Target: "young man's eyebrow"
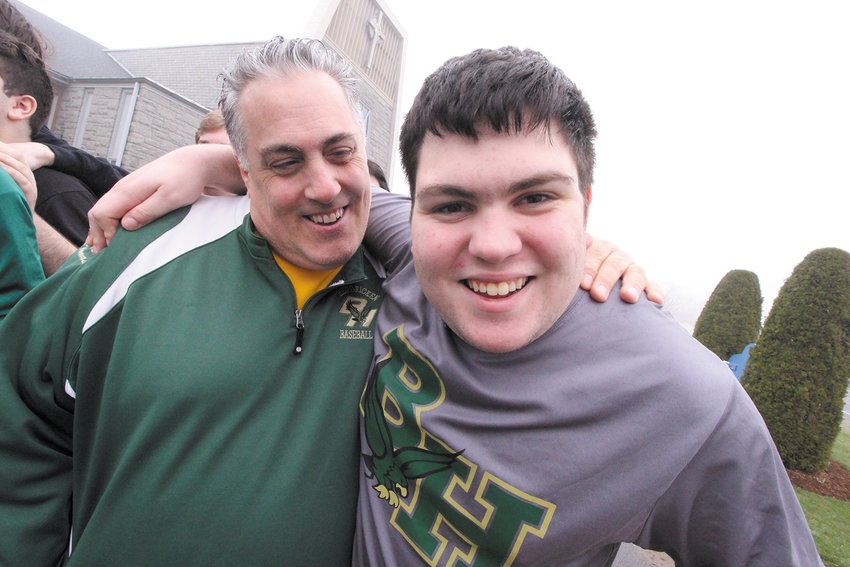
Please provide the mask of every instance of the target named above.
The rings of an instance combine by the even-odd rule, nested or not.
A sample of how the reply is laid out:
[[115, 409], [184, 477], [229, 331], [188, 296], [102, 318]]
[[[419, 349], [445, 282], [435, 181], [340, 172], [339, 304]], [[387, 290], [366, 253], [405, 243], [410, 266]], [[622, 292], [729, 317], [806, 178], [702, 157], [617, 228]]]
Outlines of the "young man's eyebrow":
[[550, 172], [537, 174], [513, 183], [509, 188], [510, 193], [518, 192], [551, 182], [563, 182], [574, 185], [576, 184], [576, 179], [569, 175], [559, 172], [554, 171]]
[[[548, 183], [560, 181], [570, 184], [576, 184], [576, 179], [561, 172], [554, 171], [533, 175], [515, 182], [508, 187], [508, 193], [516, 193]], [[473, 199], [478, 195], [476, 191], [469, 190], [450, 184], [440, 184], [439, 183], [419, 188], [416, 190], [417, 195], [434, 195], [455, 197], [469, 199]]]
[[421, 188], [417, 188], [416, 192], [417, 196], [423, 195], [428, 196], [444, 196], [468, 199], [474, 199], [476, 194], [474, 191], [467, 190], [452, 184], [438, 184], [440, 183], [426, 186]]

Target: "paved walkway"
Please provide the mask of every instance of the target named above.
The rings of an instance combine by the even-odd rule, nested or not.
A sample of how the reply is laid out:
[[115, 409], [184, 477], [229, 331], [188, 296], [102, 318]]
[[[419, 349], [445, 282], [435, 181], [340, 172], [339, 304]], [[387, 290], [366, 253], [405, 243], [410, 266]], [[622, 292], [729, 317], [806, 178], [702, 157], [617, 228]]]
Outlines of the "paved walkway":
[[675, 567], [673, 560], [667, 554], [658, 552], [644, 550], [632, 544], [625, 543], [620, 546], [619, 552], [611, 567]]

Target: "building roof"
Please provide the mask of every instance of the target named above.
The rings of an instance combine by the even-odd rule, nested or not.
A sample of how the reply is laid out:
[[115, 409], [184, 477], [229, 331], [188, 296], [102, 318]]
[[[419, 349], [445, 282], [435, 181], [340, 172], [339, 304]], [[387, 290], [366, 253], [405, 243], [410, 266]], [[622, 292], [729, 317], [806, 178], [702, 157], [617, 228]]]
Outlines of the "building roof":
[[146, 78], [189, 100], [207, 108], [217, 107], [221, 86], [219, 75], [244, 50], [260, 46], [263, 42], [111, 50], [106, 47], [16, 0], [10, 0], [41, 34], [48, 44], [46, 60], [50, 70], [59, 76], [72, 80]]
[[231, 62], [240, 54], [246, 50], [260, 46], [262, 42], [256, 43], [243, 43], [118, 50], [110, 50], [108, 53], [136, 76], [149, 78], [171, 90], [207, 108], [217, 107], [221, 86], [219, 76], [222, 71], [230, 66]]
[[47, 43], [46, 62], [51, 71], [67, 77], [81, 79], [119, 79], [132, 77], [131, 73], [126, 70], [110, 55], [104, 46], [16, 0], [11, 0], [14, 5], [42, 35]]
[[[234, 43], [127, 49], [110, 49], [81, 34], [17, 0], [10, 0], [41, 33], [48, 45], [47, 64], [54, 77], [64, 81], [147, 79], [184, 98], [206, 108], [216, 108], [221, 89], [220, 75], [242, 51], [262, 45], [265, 41]], [[348, 7], [345, 18], [333, 16], [341, 0], [314, 0], [309, 4], [305, 3], [287, 10], [287, 17], [281, 24], [290, 29], [301, 29], [304, 37], [322, 37], [333, 19], [344, 31], [358, 25], [373, 10], [374, 0], [359, 0]], [[397, 62], [387, 61], [373, 69], [360, 69], [395, 102], [400, 83], [400, 67]], [[384, 49], [403, 61], [404, 32], [381, 0], [376, 0], [400, 34], [388, 38]], [[350, 41], [338, 45], [350, 57], [352, 51], [365, 49], [349, 37]], [[343, 33], [341, 37], [348, 37], [351, 33]], [[353, 18], [356, 24], [346, 21]]]

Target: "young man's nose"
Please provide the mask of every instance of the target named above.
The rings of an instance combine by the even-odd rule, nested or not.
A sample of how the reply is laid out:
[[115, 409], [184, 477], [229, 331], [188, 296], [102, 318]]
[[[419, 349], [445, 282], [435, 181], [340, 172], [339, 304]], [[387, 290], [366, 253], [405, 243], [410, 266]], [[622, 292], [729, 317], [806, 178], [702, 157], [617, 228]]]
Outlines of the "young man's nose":
[[472, 223], [469, 244], [469, 252], [474, 256], [488, 263], [496, 263], [502, 261], [519, 252], [522, 247], [522, 241], [515, 224], [511, 219], [509, 214], [497, 212], [480, 213]]

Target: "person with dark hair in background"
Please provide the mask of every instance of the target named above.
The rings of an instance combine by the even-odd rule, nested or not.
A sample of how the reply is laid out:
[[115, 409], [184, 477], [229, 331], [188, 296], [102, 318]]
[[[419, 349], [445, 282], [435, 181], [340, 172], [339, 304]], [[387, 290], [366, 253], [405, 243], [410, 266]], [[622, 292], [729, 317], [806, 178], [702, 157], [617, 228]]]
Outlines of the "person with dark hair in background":
[[[34, 128], [38, 128], [46, 117], [52, 95], [52, 88], [41, 59], [28, 45], [0, 29], [0, 140], [2, 144], [0, 161], [14, 170], [30, 169], [20, 159], [15, 143], [27, 140]], [[46, 169], [41, 175], [35, 174], [34, 180], [42, 185], [43, 190], [36, 196], [36, 183], [26, 183], [27, 201], [33, 205], [33, 221], [37, 229], [38, 245], [46, 275], [52, 274], [87, 236], [88, 230], [86, 213], [95, 199], [87, 189], [75, 178]]]
[[[12, 144], [18, 156], [35, 172], [44, 166], [77, 178], [97, 197], [101, 196], [107, 191], [120, 179], [126, 175], [127, 171], [103, 158], [98, 157], [72, 145], [49, 130], [45, 124], [32, 133], [30, 142]], [[47, 49], [46, 42], [39, 32], [30, 23], [8, 0], [0, 0], [0, 28], [29, 46], [42, 60], [46, 61]]]
[[368, 162], [368, 168], [371, 182], [373, 187], [378, 187], [386, 191], [390, 191], [386, 177], [384, 172], [380, 165], [370, 159]]

